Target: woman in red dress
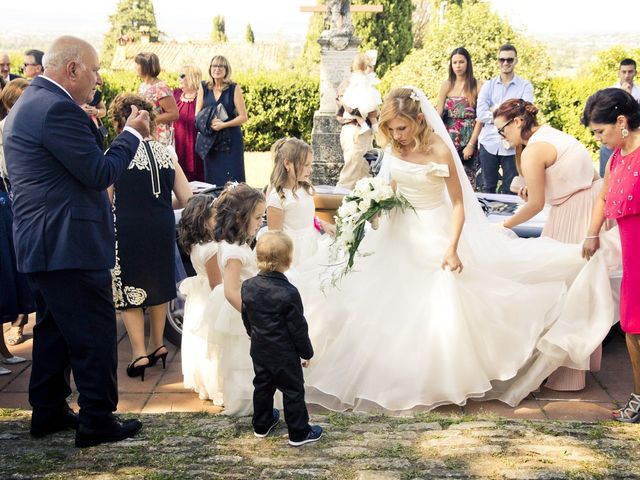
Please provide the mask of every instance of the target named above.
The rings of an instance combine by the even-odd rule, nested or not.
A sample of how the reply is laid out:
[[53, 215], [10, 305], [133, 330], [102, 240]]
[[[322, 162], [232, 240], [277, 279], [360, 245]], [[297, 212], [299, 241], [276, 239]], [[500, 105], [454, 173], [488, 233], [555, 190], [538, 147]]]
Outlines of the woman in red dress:
[[179, 162], [189, 181], [204, 181], [203, 161], [197, 154], [195, 150], [196, 133], [195, 122], [195, 110], [198, 87], [202, 79], [202, 72], [197, 66], [185, 65], [179, 78], [180, 86], [172, 92], [178, 108], [179, 118], [174, 123], [175, 147]]
[[637, 246], [637, 240], [640, 236], [640, 104], [627, 92], [618, 88], [608, 88], [597, 92], [587, 100], [581, 123], [590, 128], [601, 143], [614, 151], [606, 168], [604, 184], [593, 211], [591, 224], [583, 245], [583, 257], [590, 258], [599, 247], [599, 233], [605, 218], [617, 220], [621, 239], [623, 274], [620, 293], [620, 323], [626, 337], [626, 342], [631, 362], [634, 385], [634, 391], [624, 407], [613, 412], [613, 417], [618, 421], [630, 423], [640, 422], [640, 297], [637, 291], [640, 280], [640, 257]]

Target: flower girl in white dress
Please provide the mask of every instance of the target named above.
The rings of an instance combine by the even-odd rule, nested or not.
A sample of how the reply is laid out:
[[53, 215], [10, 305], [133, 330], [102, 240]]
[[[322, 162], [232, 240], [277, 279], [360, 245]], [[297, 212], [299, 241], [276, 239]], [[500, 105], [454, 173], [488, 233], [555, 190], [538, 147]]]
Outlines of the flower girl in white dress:
[[243, 281], [256, 275], [258, 271], [255, 253], [249, 246], [263, 223], [265, 212], [265, 198], [261, 192], [243, 183], [228, 183], [224, 190], [215, 202], [215, 216], [214, 239], [218, 244], [218, 263], [222, 275], [223, 283], [215, 288], [211, 294], [204, 313], [205, 321], [210, 323], [207, 347], [207, 356], [216, 366], [218, 372], [211, 377], [215, 392], [212, 399], [216, 405], [224, 405], [224, 414], [241, 416], [252, 414], [253, 382], [254, 373], [250, 353], [250, 341], [241, 318], [241, 299], [240, 290]]
[[297, 285], [305, 302], [305, 314], [311, 329], [328, 343], [321, 358], [311, 365], [306, 379], [307, 401], [335, 409], [402, 411], [429, 408], [448, 403], [463, 405], [470, 398], [485, 399], [496, 398], [515, 406], [559, 366], [583, 367], [610, 327], [613, 319], [613, 305], [605, 256], [593, 257], [587, 265], [581, 257], [580, 245], [563, 244], [550, 239], [519, 239], [486, 221], [443, 124], [422, 92], [412, 87], [392, 91], [383, 104], [379, 129], [391, 147], [386, 168], [393, 185], [415, 208], [403, 211], [395, 210], [381, 219], [379, 229], [370, 231], [363, 239], [360, 250], [371, 254], [357, 257], [351, 272], [321, 300], [306, 294], [318, 288], [306, 277]]
[[216, 365], [206, 355], [209, 324], [204, 317], [205, 307], [213, 288], [220, 284], [222, 280], [217, 257], [218, 245], [213, 239], [214, 215], [214, 197], [210, 195], [198, 195], [192, 197], [183, 211], [178, 228], [179, 241], [184, 251], [190, 254], [190, 259], [196, 275], [185, 279], [180, 285], [180, 292], [186, 296], [184, 311], [183, 328], [181, 348], [182, 368], [185, 388], [195, 390], [201, 399], [212, 399], [216, 392], [212, 380], [217, 373]]
[[[282, 138], [275, 142], [271, 150], [274, 164], [270, 181], [270, 189], [267, 198], [267, 224], [269, 230], [283, 230], [293, 239], [294, 247], [292, 268], [296, 269], [317, 254], [322, 236], [314, 226], [315, 210], [313, 195], [314, 191], [310, 181], [310, 176], [312, 169], [313, 153], [311, 147], [303, 141], [296, 138]], [[319, 220], [322, 229], [330, 235], [335, 235], [335, 226], [327, 222]]]

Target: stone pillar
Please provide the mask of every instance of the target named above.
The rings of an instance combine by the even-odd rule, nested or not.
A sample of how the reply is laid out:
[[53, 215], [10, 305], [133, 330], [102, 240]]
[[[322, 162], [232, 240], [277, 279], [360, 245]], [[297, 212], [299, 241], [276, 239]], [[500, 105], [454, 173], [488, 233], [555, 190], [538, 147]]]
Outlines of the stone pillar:
[[336, 91], [341, 82], [349, 76], [351, 64], [358, 51], [359, 39], [350, 35], [326, 36], [322, 35], [318, 41], [321, 46], [320, 81], [320, 107], [314, 114], [313, 120], [312, 141], [314, 156], [314, 168], [312, 176], [312, 180], [315, 185], [333, 185], [337, 183], [338, 175], [344, 161], [340, 141], [340, 125], [335, 118], [336, 110]]

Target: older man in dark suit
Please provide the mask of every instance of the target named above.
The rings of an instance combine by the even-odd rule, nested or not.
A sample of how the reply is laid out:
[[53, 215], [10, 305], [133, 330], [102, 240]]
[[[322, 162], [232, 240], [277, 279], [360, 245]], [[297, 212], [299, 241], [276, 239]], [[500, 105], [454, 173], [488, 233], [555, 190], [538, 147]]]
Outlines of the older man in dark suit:
[[9, 54], [5, 52], [0, 52], [0, 76], [4, 79], [5, 83], [6, 83], [17, 78], [21, 78], [21, 76], [10, 73], [11, 67], [11, 63]]
[[[113, 221], [106, 190], [128, 165], [135, 154], [141, 139], [149, 134], [149, 112], [133, 110], [124, 131], [115, 139], [106, 155], [102, 150], [98, 130], [80, 106], [92, 100], [96, 86], [102, 83], [96, 51], [86, 41], [66, 35], [54, 41], [46, 55], [44, 75], [35, 78], [11, 111], [4, 129], [5, 156], [13, 187], [14, 234], [18, 269], [28, 274], [37, 305], [37, 320], [34, 328], [33, 363], [28, 397], [32, 406], [31, 434], [38, 437], [69, 428], [76, 428], [76, 446], [83, 447], [131, 437], [142, 427], [138, 420], [119, 421], [112, 415], [117, 406], [116, 366], [117, 362], [115, 313], [112, 296], [110, 271], [115, 261]], [[65, 372], [70, 366], [78, 389], [80, 411], [76, 418], [65, 399], [71, 392]]]

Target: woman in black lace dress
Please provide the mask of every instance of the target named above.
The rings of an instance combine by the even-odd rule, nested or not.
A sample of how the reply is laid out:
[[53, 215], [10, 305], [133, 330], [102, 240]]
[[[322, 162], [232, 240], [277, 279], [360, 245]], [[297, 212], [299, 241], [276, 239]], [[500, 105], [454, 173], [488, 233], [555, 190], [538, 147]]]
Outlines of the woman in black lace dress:
[[[113, 273], [113, 290], [115, 306], [121, 313], [131, 343], [132, 359], [126, 370], [130, 377], [141, 376], [144, 380], [144, 372], [147, 366], [155, 365], [160, 358], [164, 364], [168, 352], [162, 341], [168, 302], [176, 297], [176, 287], [174, 259], [175, 231], [175, 220], [172, 205], [172, 190], [181, 206], [185, 204], [191, 195], [191, 190], [174, 152], [154, 139], [144, 139], [129, 166], [110, 189], [114, 208], [114, 219], [116, 234], [116, 263]], [[109, 117], [117, 131], [122, 131], [132, 106], [149, 111], [153, 123], [152, 105], [141, 97], [131, 94], [121, 94], [116, 97], [110, 106]], [[147, 347], [144, 340], [144, 308], [150, 317], [150, 337]]]

